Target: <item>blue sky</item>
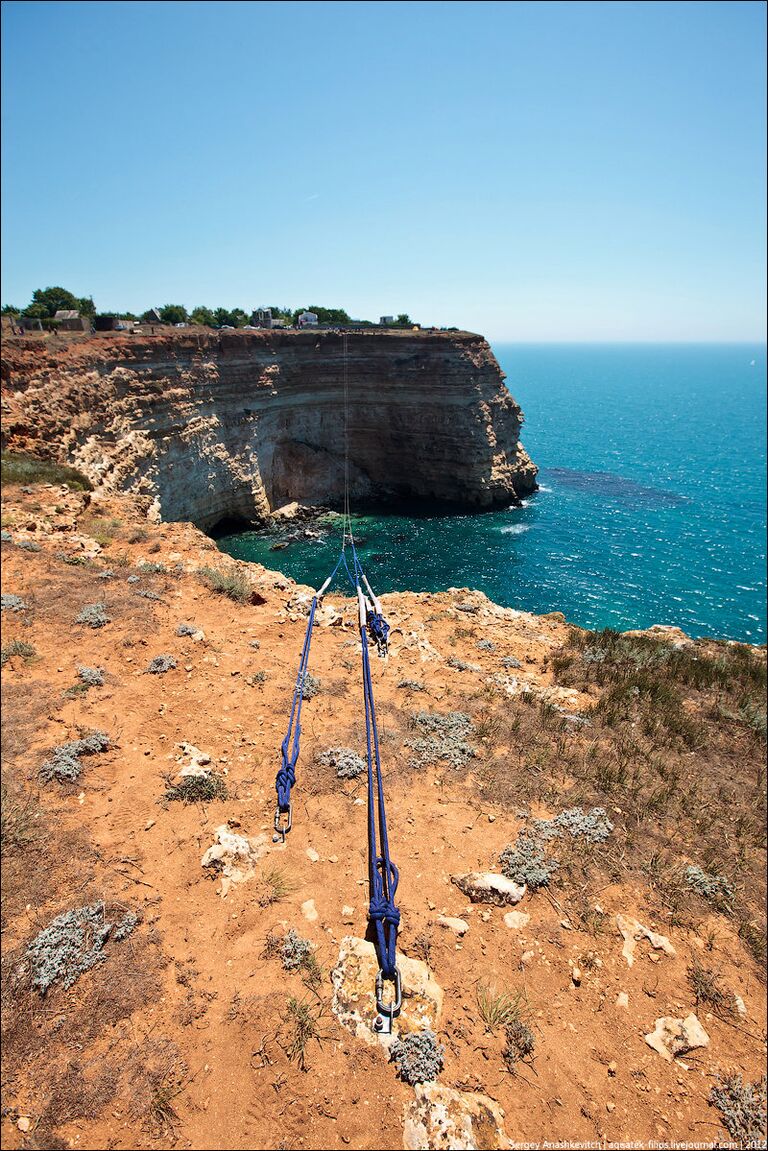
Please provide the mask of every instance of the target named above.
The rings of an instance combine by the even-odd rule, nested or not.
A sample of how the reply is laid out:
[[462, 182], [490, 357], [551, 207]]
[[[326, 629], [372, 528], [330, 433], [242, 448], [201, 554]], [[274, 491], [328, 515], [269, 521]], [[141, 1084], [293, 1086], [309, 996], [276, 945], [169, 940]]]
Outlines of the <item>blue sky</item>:
[[36, 287], [58, 284], [94, 297], [99, 309], [140, 309], [168, 302], [250, 307], [265, 303], [342, 306], [361, 318], [402, 311], [426, 323], [457, 325], [509, 340], [733, 340], [765, 338], [764, 3], [452, 3], [72, 3], [3, 3], [3, 302], [24, 305]]

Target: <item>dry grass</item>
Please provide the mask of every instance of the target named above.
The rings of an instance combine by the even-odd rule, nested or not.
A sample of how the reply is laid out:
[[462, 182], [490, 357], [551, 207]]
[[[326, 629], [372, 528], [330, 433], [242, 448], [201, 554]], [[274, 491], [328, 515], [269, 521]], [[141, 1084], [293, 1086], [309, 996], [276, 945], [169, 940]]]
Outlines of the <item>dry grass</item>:
[[524, 1001], [523, 994], [518, 992], [512, 993], [498, 990], [495, 986], [483, 983], [478, 985], [476, 993], [476, 999], [479, 1013], [487, 1031], [493, 1033], [499, 1028], [506, 1028], [519, 1021]]
[[592, 698], [575, 722], [532, 693], [512, 698], [488, 684], [452, 704], [471, 715], [483, 754], [474, 764], [473, 783], [482, 801], [515, 812], [538, 802], [556, 811], [575, 806], [621, 807], [614, 834], [599, 850], [558, 844], [557, 856], [561, 864], [552, 881], [558, 898], [577, 905], [573, 913], [590, 932], [600, 930], [599, 920], [575, 898], [580, 888], [598, 890], [602, 882], [643, 878], [651, 884], [655, 910], [668, 925], [690, 924], [712, 907], [684, 883], [683, 872], [690, 863], [725, 878], [736, 893], [733, 905], [718, 909], [734, 917], [748, 950], [763, 963], [766, 826], [763, 799], [765, 776], [764, 712], [765, 650], [707, 640], [679, 650], [661, 639], [575, 631], [548, 662], [557, 685], [576, 688]]

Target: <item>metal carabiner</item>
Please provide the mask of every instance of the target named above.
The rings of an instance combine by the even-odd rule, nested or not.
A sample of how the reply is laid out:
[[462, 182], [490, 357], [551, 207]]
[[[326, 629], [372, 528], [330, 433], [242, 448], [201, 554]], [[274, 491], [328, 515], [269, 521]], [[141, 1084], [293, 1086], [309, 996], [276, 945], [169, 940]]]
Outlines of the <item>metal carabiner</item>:
[[274, 829], [277, 836], [281, 836], [283, 843], [288, 832], [290, 832], [292, 827], [292, 804], [289, 803], [287, 810], [283, 810], [278, 806], [275, 813], [274, 820]]
[[400, 1012], [402, 1004], [402, 983], [399, 968], [395, 967], [395, 975], [393, 981], [395, 990], [394, 999], [390, 1004], [385, 1004], [382, 999], [383, 992], [384, 974], [380, 968], [377, 974], [375, 982], [375, 997], [378, 1014], [374, 1022], [373, 1028], [379, 1034], [391, 1034], [392, 1022], [396, 1015]]

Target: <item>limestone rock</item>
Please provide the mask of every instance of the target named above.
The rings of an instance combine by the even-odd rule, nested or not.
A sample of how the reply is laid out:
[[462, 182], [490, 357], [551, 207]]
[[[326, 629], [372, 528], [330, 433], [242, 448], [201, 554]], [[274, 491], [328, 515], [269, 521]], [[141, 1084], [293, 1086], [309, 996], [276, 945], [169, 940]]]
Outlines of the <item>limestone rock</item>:
[[464, 920], [460, 918], [439, 915], [436, 922], [440, 926], [453, 931], [460, 937], [464, 935], [469, 929], [469, 924]]
[[530, 920], [530, 914], [520, 911], [510, 911], [504, 915], [504, 922], [507, 927], [514, 930], [519, 930], [527, 926]]
[[475, 1151], [510, 1148], [512, 1146], [503, 1129], [504, 1113], [498, 1104], [485, 1095], [460, 1091], [434, 1083], [416, 1086], [414, 1100], [406, 1105], [404, 1117], [403, 1147], [408, 1151]]
[[[536, 489], [536, 469], [519, 440], [523, 418], [488, 343], [479, 335], [463, 332], [353, 332], [348, 335], [349, 422], [348, 469], [345, 465], [342, 341], [335, 332], [209, 332], [191, 329], [123, 340], [92, 340], [62, 348], [3, 346], [4, 364], [17, 385], [7, 398], [8, 449], [45, 455], [52, 447], [60, 460], [79, 467], [95, 485], [94, 498], [117, 491], [133, 492], [145, 502], [148, 521], [190, 521], [206, 529], [227, 516], [251, 520], [266, 519], [274, 507], [285, 525], [302, 521], [302, 506], [341, 502], [346, 470], [353, 499], [366, 502], [425, 497], [475, 510], [509, 506]], [[215, 564], [223, 571], [230, 564], [219, 554]]]
[[[196, 746], [185, 741], [177, 745], [182, 754], [177, 757], [177, 762], [184, 764], [177, 773], [177, 778], [200, 777], [206, 777], [210, 775], [211, 771], [210, 765], [211, 761], [210, 755], [199, 750]], [[185, 758], [188, 762], [184, 763]]]
[[520, 885], [505, 876], [492, 873], [484, 873], [472, 872], [464, 875], [452, 876], [452, 882], [473, 902], [489, 903], [499, 905], [514, 904], [520, 901], [526, 893], [526, 885]]
[[691, 1050], [709, 1046], [710, 1039], [695, 1014], [691, 1013], [684, 1019], [669, 1017], [662, 1017], [656, 1020], [654, 1032], [645, 1035], [645, 1042], [666, 1060], [671, 1062], [677, 1055], [681, 1055]]
[[267, 851], [267, 840], [265, 834], [253, 839], [234, 833], [226, 823], [215, 830], [215, 844], [208, 848], [201, 860], [201, 865], [205, 868], [212, 868], [221, 874], [220, 895], [225, 898], [231, 885], [244, 882], [254, 876], [256, 862]]
[[313, 923], [318, 920], [319, 916], [313, 899], [309, 899], [302, 903], [301, 908], [302, 914], [308, 922]]
[[[334, 989], [332, 1010], [342, 1024], [360, 1038], [372, 1045], [391, 1042], [395, 1037], [427, 1028], [437, 1032], [443, 1003], [443, 992], [425, 963], [397, 952], [397, 965], [401, 973], [403, 997], [402, 1010], [395, 1020], [393, 1037], [379, 1037], [371, 1029], [377, 1013], [375, 1001], [375, 980], [379, 967], [374, 945], [366, 940], [347, 935], [341, 942], [338, 961], [330, 976]], [[385, 984], [385, 993], [388, 1000], [392, 985]]]
[[617, 914], [616, 921], [619, 931], [624, 940], [624, 946], [621, 952], [630, 967], [634, 961], [634, 953], [638, 942], [643, 938], [647, 939], [654, 949], [661, 950], [673, 958], [677, 953], [667, 937], [655, 933], [632, 917], [627, 915]]

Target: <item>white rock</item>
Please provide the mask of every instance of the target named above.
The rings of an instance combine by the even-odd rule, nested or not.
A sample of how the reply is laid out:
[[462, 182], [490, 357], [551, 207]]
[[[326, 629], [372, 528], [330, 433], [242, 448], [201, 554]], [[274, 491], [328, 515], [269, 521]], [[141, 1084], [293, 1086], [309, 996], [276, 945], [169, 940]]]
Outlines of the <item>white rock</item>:
[[[211, 772], [210, 764], [212, 759], [209, 754], [201, 751], [195, 746], [186, 741], [176, 745], [180, 750], [182, 754], [176, 757], [178, 763], [183, 764], [176, 778], [201, 777], [208, 777]], [[184, 759], [188, 759], [189, 763], [184, 763]]]
[[492, 873], [482, 873], [474, 872], [452, 877], [451, 881], [467, 896], [474, 902], [489, 903], [500, 905], [518, 903], [526, 893], [526, 886], [518, 884], [505, 876]]
[[652, 931], [631, 916], [619, 914], [615, 918], [620, 933], [624, 939], [624, 945], [622, 953], [629, 966], [632, 966], [637, 943], [644, 938], [648, 940], [653, 948], [663, 950], [667, 955], [674, 957], [676, 952], [669, 939]]
[[320, 860], [320, 856], [318, 852], [310, 847], [306, 849], [306, 855], [309, 860], [314, 863], [318, 862]]
[[251, 878], [255, 873], [255, 864], [267, 849], [266, 835], [261, 835], [255, 839], [235, 834], [226, 823], [215, 830], [215, 843], [205, 852], [200, 864], [205, 868], [213, 868], [221, 874], [222, 879], [220, 893], [225, 898], [232, 883], [241, 883]]
[[469, 929], [469, 925], [464, 919], [439, 915], [436, 922], [440, 926], [453, 931], [460, 937], [464, 935]]
[[341, 915], [343, 924], [350, 924], [354, 922], [355, 914], [354, 908], [345, 905], [343, 906]]
[[530, 922], [530, 915], [526, 912], [514, 910], [509, 912], [504, 915], [504, 922], [507, 927], [514, 930], [519, 930], [525, 927]]
[[656, 1051], [667, 1061], [672, 1061], [675, 1056], [683, 1054], [690, 1050], [709, 1046], [710, 1039], [695, 1014], [690, 1014], [684, 1019], [669, 1017], [663, 1017], [656, 1020], [654, 1032], [645, 1035], [645, 1040], [649, 1047]]
[[[338, 963], [330, 974], [334, 990], [332, 1009], [341, 1024], [370, 1045], [390, 1044], [398, 1034], [403, 1035], [426, 1028], [437, 1031], [443, 1004], [443, 992], [425, 962], [397, 953], [396, 963], [401, 974], [403, 997], [402, 1008], [394, 1023], [394, 1035], [387, 1037], [377, 1035], [372, 1028], [377, 1012], [375, 997], [375, 981], [379, 966], [374, 945], [368, 941], [347, 935], [341, 942]], [[388, 982], [384, 984], [385, 1000], [390, 1001], [392, 987]]]
[[317, 921], [319, 917], [315, 904], [313, 899], [310, 899], [301, 904], [301, 911], [308, 922], [313, 923]]
[[746, 1017], [748, 1013], [746, 1006], [743, 999], [738, 995], [734, 995], [734, 1000], [737, 1011], [742, 1017]]
[[476, 1151], [480, 1149], [505, 1149], [512, 1146], [503, 1129], [504, 1113], [500, 1106], [485, 1095], [460, 1091], [435, 1083], [416, 1085], [414, 1100], [405, 1107], [404, 1117], [403, 1146], [406, 1151]]
[[618, 1008], [628, 1009], [629, 1005], [629, 997], [627, 993], [622, 991], [618, 994], [614, 1005]]
[[21, 1131], [26, 1133], [30, 1130], [31, 1126], [31, 1121], [30, 1117], [22, 1116], [17, 1121], [17, 1128]]

